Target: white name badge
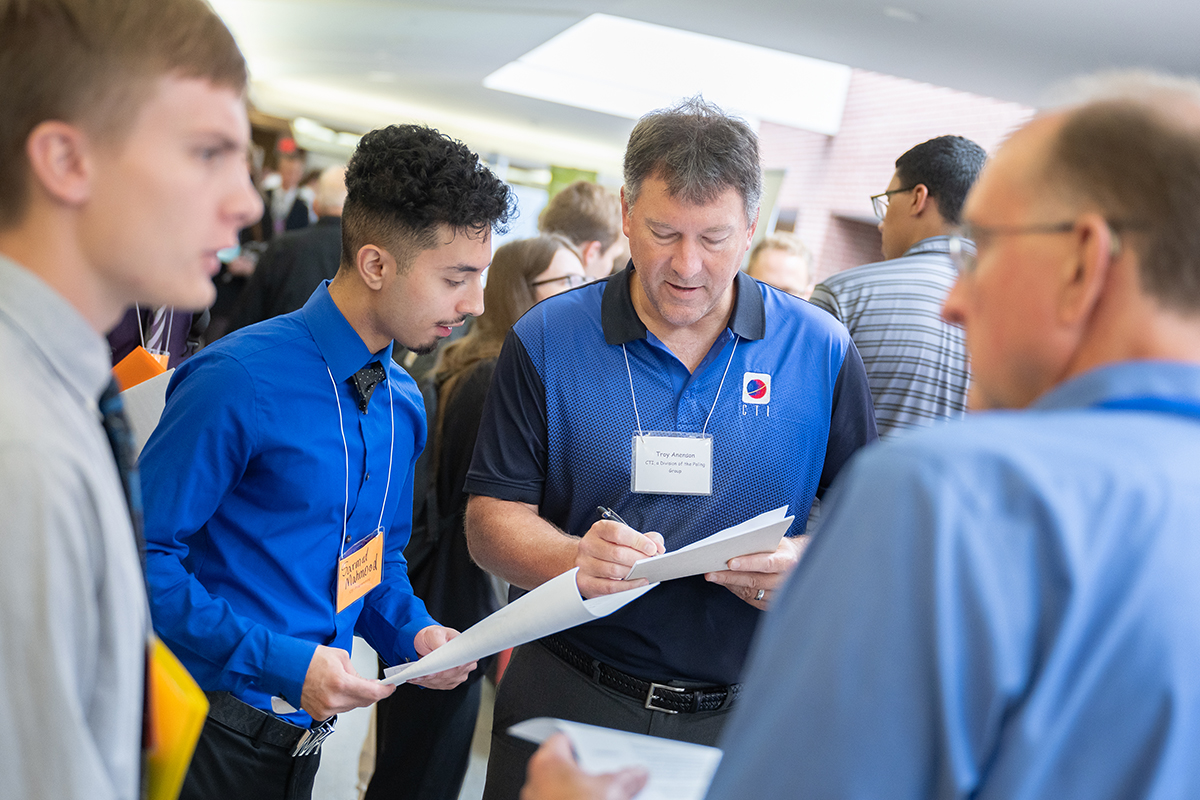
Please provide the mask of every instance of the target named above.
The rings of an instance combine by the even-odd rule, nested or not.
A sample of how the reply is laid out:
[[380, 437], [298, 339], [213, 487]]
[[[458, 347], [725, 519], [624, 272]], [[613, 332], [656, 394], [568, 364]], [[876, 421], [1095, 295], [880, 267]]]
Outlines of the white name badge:
[[712, 436], [706, 433], [648, 432], [642, 435], [634, 434], [631, 476], [631, 491], [642, 493], [708, 495], [712, 493]]

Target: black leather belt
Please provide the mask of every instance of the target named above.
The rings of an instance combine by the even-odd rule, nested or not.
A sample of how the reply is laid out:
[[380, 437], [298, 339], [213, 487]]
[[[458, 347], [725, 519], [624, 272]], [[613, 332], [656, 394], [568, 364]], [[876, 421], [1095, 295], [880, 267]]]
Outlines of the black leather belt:
[[544, 647], [561, 660], [598, 683], [642, 702], [644, 708], [669, 714], [713, 711], [730, 707], [740, 693], [741, 685], [688, 688], [648, 681], [628, 674], [590, 656], [557, 636], [553, 635], [539, 640]]
[[290, 751], [293, 757], [309, 755], [317, 751], [322, 743], [334, 730], [337, 715], [311, 728], [305, 728], [295, 725], [245, 703], [226, 692], [205, 692], [210, 705], [209, 717], [231, 729], [251, 738], [257, 743], [265, 742]]

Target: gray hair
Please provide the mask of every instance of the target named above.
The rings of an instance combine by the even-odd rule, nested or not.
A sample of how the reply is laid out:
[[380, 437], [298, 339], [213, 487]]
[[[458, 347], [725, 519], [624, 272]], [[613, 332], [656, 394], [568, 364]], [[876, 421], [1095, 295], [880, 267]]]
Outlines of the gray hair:
[[1097, 207], [1137, 255], [1142, 289], [1166, 307], [1188, 315], [1200, 313], [1200, 84], [1190, 80], [1144, 73], [1127, 73], [1093, 81], [1089, 101], [1066, 111], [1066, 118], [1050, 148], [1043, 178], [1047, 190], [1069, 201]]
[[654, 176], [664, 180], [671, 196], [695, 204], [708, 203], [728, 187], [736, 190], [744, 201], [747, 223], [753, 221], [758, 209], [762, 192], [762, 175], [756, 134], [744, 120], [725, 114], [721, 109], [698, 96], [683, 101], [672, 108], [655, 111], [641, 118], [631, 133], [624, 160], [625, 199], [630, 207], [634, 204], [645, 179]]

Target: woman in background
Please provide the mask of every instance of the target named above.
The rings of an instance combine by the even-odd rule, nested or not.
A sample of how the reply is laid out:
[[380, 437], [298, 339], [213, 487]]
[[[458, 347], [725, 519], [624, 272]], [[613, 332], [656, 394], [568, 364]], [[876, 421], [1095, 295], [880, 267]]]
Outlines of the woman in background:
[[[493, 580], [470, 560], [462, 527], [467, 498], [463, 491], [488, 388], [504, 340], [511, 326], [538, 301], [587, 282], [580, 257], [566, 240], [553, 235], [509, 242], [495, 250], [484, 293], [484, 311], [464, 337], [443, 347], [430, 381], [423, 387], [429, 424], [429, 440], [415, 471], [413, 533], [405, 552], [412, 587], [439, 623], [463, 631], [501, 606]], [[366, 800], [456, 800], [469, 762], [470, 745], [480, 704], [481, 680], [493, 659], [484, 659], [467, 680], [452, 691], [432, 691], [402, 684], [393, 695], [378, 704], [376, 769], [365, 796]]]

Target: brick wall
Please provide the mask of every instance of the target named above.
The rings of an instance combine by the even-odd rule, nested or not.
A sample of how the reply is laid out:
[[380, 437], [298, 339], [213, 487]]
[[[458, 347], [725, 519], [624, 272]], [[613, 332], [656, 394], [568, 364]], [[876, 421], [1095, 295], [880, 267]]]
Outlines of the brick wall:
[[884, 190], [893, 175], [895, 159], [916, 144], [943, 134], [963, 135], [991, 152], [1012, 130], [1032, 116], [1033, 108], [863, 70], [853, 71], [840, 132], [832, 137], [766, 122], [759, 128], [764, 168], [787, 170], [778, 203], [781, 210], [795, 212], [795, 231], [814, 252], [817, 280], [853, 266], [880, 259], [880, 239], [868, 197]]

